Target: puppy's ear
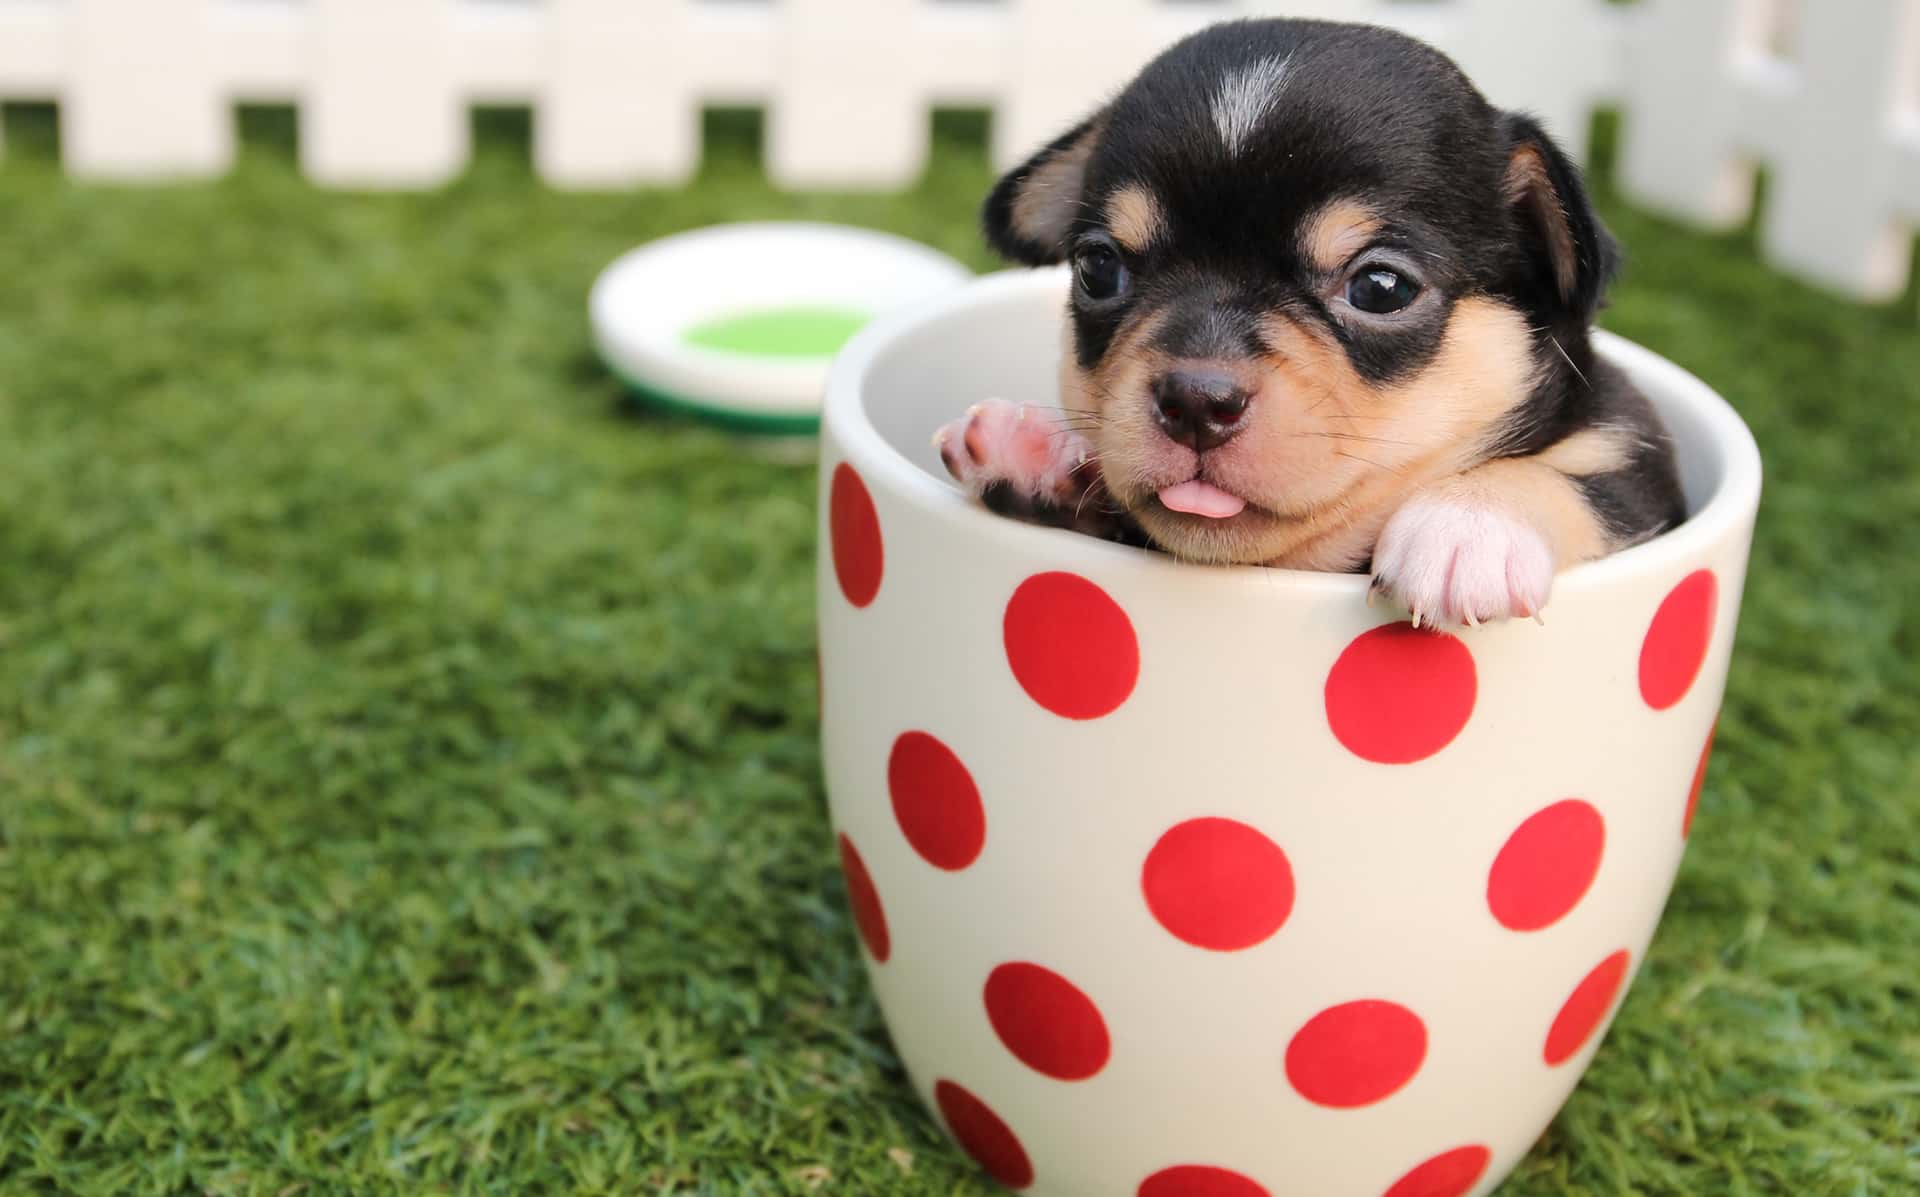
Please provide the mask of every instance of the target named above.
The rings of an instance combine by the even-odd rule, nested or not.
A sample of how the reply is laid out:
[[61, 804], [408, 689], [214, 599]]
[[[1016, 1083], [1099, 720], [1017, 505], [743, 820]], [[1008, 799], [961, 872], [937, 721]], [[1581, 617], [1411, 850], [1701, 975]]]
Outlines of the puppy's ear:
[[1586, 323], [1597, 313], [1606, 286], [1618, 265], [1618, 246], [1595, 214], [1578, 169], [1537, 123], [1526, 115], [1510, 114], [1504, 119], [1510, 150], [1504, 183], [1507, 200], [1544, 292], [1555, 297], [1565, 314]]
[[989, 195], [982, 210], [987, 242], [1006, 258], [1033, 266], [1062, 262], [1066, 251], [1066, 238], [1081, 207], [1085, 169], [1106, 123], [1104, 109], [1072, 128], [1001, 179]]

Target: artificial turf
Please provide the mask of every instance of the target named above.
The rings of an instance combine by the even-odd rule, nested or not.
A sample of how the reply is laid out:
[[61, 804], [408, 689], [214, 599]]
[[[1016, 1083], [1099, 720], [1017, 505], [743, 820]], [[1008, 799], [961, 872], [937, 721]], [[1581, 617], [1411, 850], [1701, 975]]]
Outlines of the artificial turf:
[[[893, 228], [985, 266], [972, 215], [989, 176], [975, 131], [950, 126], [923, 185], [899, 197], [784, 196], [769, 188], [739, 133], [718, 137], [700, 180], [685, 190], [590, 196], [553, 194], [530, 178], [520, 138], [488, 136], [468, 177], [432, 195], [323, 194], [301, 181], [271, 113], [231, 178], [205, 185], [120, 190], [65, 182], [33, 116], [13, 122], [0, 190], [0, 1191], [100, 1194], [498, 1193], [987, 1194], [916, 1103], [887, 1044], [846, 912], [819, 780], [812, 634], [813, 470], [748, 454], [723, 434], [629, 410], [589, 353], [582, 303], [594, 272], [631, 243], [695, 224], [747, 217], [820, 217]], [[1690, 234], [1608, 202], [1634, 262], [1604, 323], [1671, 356], [1723, 389], [1755, 427], [1769, 473], [1735, 667], [1690, 854], [1645, 970], [1584, 1084], [1503, 1194], [1896, 1194], [1920, 1187], [1920, 416], [1920, 335], [1912, 304], [1866, 310], [1793, 285], [1755, 263], [1749, 237]]]

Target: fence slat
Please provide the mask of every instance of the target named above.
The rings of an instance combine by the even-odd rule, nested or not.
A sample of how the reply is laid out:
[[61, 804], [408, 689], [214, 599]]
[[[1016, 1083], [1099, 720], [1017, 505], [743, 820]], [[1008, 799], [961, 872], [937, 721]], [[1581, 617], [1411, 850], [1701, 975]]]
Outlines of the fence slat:
[[1399, 27], [1402, 23], [1394, 18], [1404, 15], [1406, 5], [1401, 12], [1395, 12], [1387, 0], [1244, 0], [1240, 7], [1247, 16], [1265, 16], [1376, 23]]
[[65, 5], [49, 0], [14, 0], [10, 3], [0, 2], [0, 98], [47, 98], [56, 93], [67, 73]]
[[1455, 43], [1449, 49], [1494, 105], [1532, 113], [1575, 160], [1585, 160], [1592, 112], [1610, 94], [1620, 72], [1622, 32], [1619, 14], [1597, 5], [1553, 5], [1531, 0], [1464, 0], [1455, 18]]
[[689, 73], [688, 6], [683, 0], [664, 0], [644, 7], [628, 0], [549, 0], [546, 76], [536, 104], [535, 164], [542, 178], [562, 187], [605, 188], [645, 183], [666, 184], [684, 181], [697, 168], [699, 153], [699, 110]]
[[301, 157], [308, 176], [325, 185], [406, 188], [434, 186], [454, 177], [464, 166], [470, 151], [466, 113], [455, 85], [454, 60], [455, 33], [451, 0], [310, 0], [312, 43], [301, 107]]
[[1784, 151], [1777, 160], [1761, 233], [1762, 249], [1771, 262], [1812, 281], [1859, 295], [1884, 299], [1899, 295], [1907, 282], [1911, 230], [1897, 218], [1895, 199], [1896, 158], [1891, 133], [1893, 105], [1915, 61], [1913, 50], [1920, 33], [1920, 5], [1907, 0], [1851, 0], [1846, 4], [1807, 4], [1801, 8], [1799, 34], [1805, 90], [1783, 115]]
[[776, 46], [784, 32], [776, 4], [695, 3], [687, 19], [687, 39], [684, 49], [677, 52], [687, 62], [699, 64], [699, 82], [695, 90], [701, 102], [725, 105], [764, 105], [772, 95], [779, 59]]
[[[211, 33], [204, 4], [183, 11], [141, 0], [69, 0], [70, 74], [61, 90], [63, 157], [70, 174], [83, 179], [137, 180], [216, 175], [231, 166], [234, 143], [232, 116], [216, 76], [208, 67], [213, 61]], [[183, 63], [197, 64], [200, 69], [181, 69]]]
[[1906, 220], [1920, 227], [1920, 113], [1911, 113], [1901, 122], [1894, 136], [1897, 156], [1894, 190], [1897, 202]]
[[925, 15], [924, 35], [941, 48], [928, 64], [927, 91], [929, 99], [936, 104], [991, 107], [1003, 89], [1003, 69], [1008, 60], [1009, 20], [993, 6], [981, 4], [939, 4]]
[[[65, 73], [66, 47], [61, 13], [47, 0], [33, 2], [0, 3], [0, 100], [20, 98], [45, 99], [55, 95]], [[4, 159], [5, 147], [4, 128], [0, 128], [0, 159]]]
[[219, 65], [230, 96], [237, 101], [292, 103], [300, 94], [311, 30], [307, 6], [287, 0], [217, 0], [212, 15], [212, 42], [214, 61]]
[[1643, 0], [1628, 36], [1621, 179], [1624, 189], [1638, 201], [1697, 224], [1725, 229], [1746, 220], [1753, 199], [1753, 171], [1734, 136], [1740, 119], [1739, 97], [1730, 83], [1739, 55], [1759, 52], [1751, 41], [1753, 0]]
[[920, 5], [899, 0], [781, 0], [784, 27], [779, 68], [769, 112], [767, 167], [776, 184], [787, 187], [901, 187], [911, 182], [925, 165], [929, 125], [926, 54], [933, 49], [920, 35]]
[[545, 72], [552, 65], [548, 59], [548, 5], [528, 3], [476, 3], [471, 0], [455, 0], [455, 72], [462, 94], [474, 103], [523, 104], [532, 102]]
[[1733, 67], [1735, 95], [1731, 137], [1733, 145], [1740, 154], [1760, 161], [1779, 160], [1788, 152], [1784, 136], [1790, 127], [1792, 110], [1803, 88], [1801, 72], [1795, 65], [1780, 59], [1755, 53], [1738, 55]]
[[1008, 67], [1004, 95], [995, 112], [992, 153], [996, 165], [1005, 170], [1019, 163], [1109, 100], [1142, 65], [1174, 39], [1225, 14], [1212, 6], [1190, 5], [1167, 6], [1155, 0], [1102, 0], [1100, 20], [1088, 21], [1085, 9], [1068, 0], [1012, 0]]

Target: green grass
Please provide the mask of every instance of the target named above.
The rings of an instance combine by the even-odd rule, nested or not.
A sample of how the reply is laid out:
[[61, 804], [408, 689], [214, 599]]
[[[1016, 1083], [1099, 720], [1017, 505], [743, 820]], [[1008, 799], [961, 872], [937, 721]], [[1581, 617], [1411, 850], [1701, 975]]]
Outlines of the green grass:
[[[467, 179], [418, 197], [319, 194], [297, 178], [280, 121], [265, 115], [235, 176], [216, 184], [141, 190], [70, 186], [51, 163], [43, 125], [18, 121], [0, 177], [0, 1089], [0, 1191], [102, 1194], [536, 1193], [985, 1194], [916, 1104], [887, 1045], [846, 916], [818, 777], [811, 613], [813, 471], [762, 461], [716, 432], [627, 412], [587, 348], [583, 294], [597, 269], [634, 242], [696, 224], [746, 217], [824, 217], [887, 227], [986, 265], [971, 220], [988, 172], [976, 139], [945, 135], [926, 183], [901, 197], [785, 197], [770, 189], [736, 134], [688, 191], [565, 197], [536, 186], [514, 137], [489, 138]], [[1661, 935], [1605, 1051], [1506, 1194], [1895, 1194], [1920, 1186], [1920, 479], [1920, 340], [1911, 305], [1872, 311], [1819, 296], [1758, 267], [1746, 238], [1691, 235], [1610, 204], [1635, 263], [1605, 323], [1670, 355], [1721, 387], [1753, 423], [1770, 468], [1737, 660], [1693, 845]]]

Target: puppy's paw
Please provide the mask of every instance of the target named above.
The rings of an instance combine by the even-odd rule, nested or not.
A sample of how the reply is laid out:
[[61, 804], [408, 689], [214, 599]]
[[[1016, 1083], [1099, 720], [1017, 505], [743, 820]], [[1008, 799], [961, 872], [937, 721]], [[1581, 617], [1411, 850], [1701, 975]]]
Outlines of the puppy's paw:
[[1092, 443], [1069, 426], [1059, 410], [992, 399], [973, 406], [964, 416], [938, 429], [933, 442], [950, 474], [994, 510], [1005, 514], [1034, 517], [1069, 508], [1085, 494], [1095, 474]]
[[1373, 588], [1408, 609], [1415, 624], [1472, 624], [1514, 617], [1538, 617], [1549, 596], [1555, 572], [1554, 554], [1545, 536], [1522, 517], [1502, 507], [1455, 497], [1415, 496], [1390, 518], [1376, 545], [1373, 561]]

